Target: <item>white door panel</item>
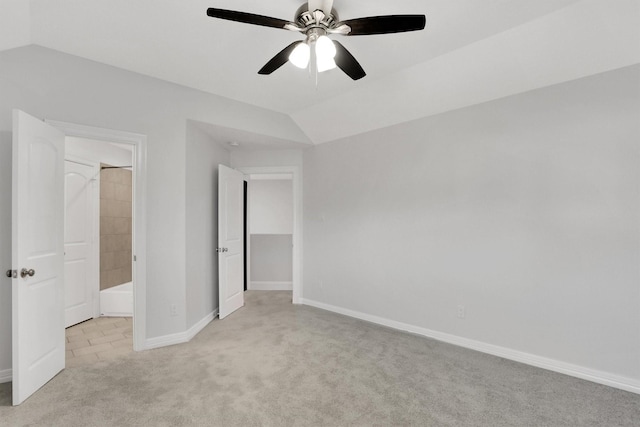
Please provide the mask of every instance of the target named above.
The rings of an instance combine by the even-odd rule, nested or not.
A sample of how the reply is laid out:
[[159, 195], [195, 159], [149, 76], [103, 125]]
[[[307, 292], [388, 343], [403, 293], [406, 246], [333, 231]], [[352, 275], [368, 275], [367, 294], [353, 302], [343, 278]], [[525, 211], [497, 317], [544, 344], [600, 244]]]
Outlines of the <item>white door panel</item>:
[[[63, 267], [64, 191], [64, 133], [23, 112], [14, 109], [13, 116], [12, 228], [12, 264], [18, 274], [12, 281], [12, 352], [13, 374], [13, 404], [17, 406], [64, 368], [65, 356]], [[33, 274], [20, 275], [22, 269]]]
[[244, 179], [243, 173], [219, 164], [218, 225], [219, 295], [219, 317], [222, 319], [244, 305], [244, 266], [243, 243], [244, 229], [243, 225]]
[[98, 287], [98, 268], [95, 261], [94, 246], [95, 228], [99, 225], [95, 224], [96, 209], [95, 200], [97, 188], [95, 179], [99, 172], [98, 165], [85, 164], [67, 160], [65, 166], [65, 261], [64, 265], [65, 283], [65, 328], [94, 317], [94, 294]]

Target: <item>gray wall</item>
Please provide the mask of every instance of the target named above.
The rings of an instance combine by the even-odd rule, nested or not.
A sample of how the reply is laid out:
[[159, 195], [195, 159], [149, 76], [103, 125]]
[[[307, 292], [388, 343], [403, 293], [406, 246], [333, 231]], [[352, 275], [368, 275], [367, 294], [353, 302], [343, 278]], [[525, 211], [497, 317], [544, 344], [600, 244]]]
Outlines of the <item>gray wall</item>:
[[187, 327], [191, 327], [218, 307], [218, 257], [215, 249], [218, 245], [218, 164], [229, 166], [230, 153], [226, 149], [194, 125], [189, 123], [187, 130], [187, 149], [186, 198], [186, 216], [187, 220], [186, 231], [187, 240], [186, 251], [187, 291], [186, 296], [187, 318]]
[[251, 282], [292, 282], [293, 278], [292, 269], [292, 234], [252, 234], [250, 242], [251, 253], [250, 260], [250, 276]]
[[251, 234], [292, 234], [293, 230], [293, 187], [291, 179], [279, 179], [275, 180], [269, 179], [250, 179], [248, 187], [248, 203], [250, 207], [249, 216], [249, 228]]
[[[147, 339], [186, 331], [188, 320], [186, 316], [189, 283], [186, 279], [186, 147], [187, 119], [233, 128], [297, 142], [308, 142], [306, 138], [290, 118], [284, 115], [147, 77], [40, 47], [30, 46], [0, 53], [0, 139], [1, 147], [0, 192], [0, 265], [7, 269], [10, 264], [11, 227], [10, 222], [10, 177], [11, 109], [19, 108], [37, 117], [111, 129], [147, 134], [148, 156], [147, 215]], [[0, 371], [11, 367], [10, 355], [10, 281], [3, 275], [0, 279]], [[174, 303], [178, 310], [177, 316], [170, 316], [170, 307]]]
[[239, 150], [231, 152], [231, 163], [234, 168], [249, 167], [267, 167], [290, 166], [297, 166], [302, 170], [303, 160], [302, 150], [292, 149], [286, 150], [263, 150], [245, 151]]
[[292, 282], [292, 244], [293, 222], [293, 183], [291, 179], [257, 179], [253, 176], [249, 183], [248, 199], [249, 209], [250, 251], [250, 266], [249, 273], [251, 282]]
[[[535, 355], [640, 381], [640, 189], [640, 66], [634, 66], [317, 146], [304, 153], [304, 295], [306, 299]], [[466, 306], [466, 318], [456, 318], [457, 305]]]

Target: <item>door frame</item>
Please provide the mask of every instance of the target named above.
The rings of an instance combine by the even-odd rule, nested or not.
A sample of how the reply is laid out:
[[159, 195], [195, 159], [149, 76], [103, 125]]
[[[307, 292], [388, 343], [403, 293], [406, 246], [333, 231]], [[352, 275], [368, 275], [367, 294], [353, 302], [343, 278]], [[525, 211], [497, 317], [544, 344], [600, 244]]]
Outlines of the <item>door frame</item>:
[[66, 136], [92, 139], [102, 141], [133, 145], [133, 206], [133, 234], [132, 238], [133, 268], [133, 295], [134, 299], [133, 314], [133, 347], [135, 351], [145, 350], [146, 336], [146, 262], [147, 246], [146, 232], [147, 228], [146, 213], [146, 196], [147, 170], [146, 165], [147, 139], [146, 135], [58, 121], [50, 120], [44, 121], [65, 133]]
[[[293, 234], [292, 238], [293, 246], [292, 261], [293, 267], [292, 302], [295, 304], [302, 304], [303, 294], [302, 274], [303, 256], [302, 238], [303, 224], [302, 209], [303, 211], [302, 194], [302, 176], [299, 166], [259, 167], [241, 167], [235, 168], [247, 176], [253, 174], [291, 174], [293, 186]], [[250, 206], [248, 214], [250, 216]], [[249, 179], [249, 187], [251, 185]]]
[[[64, 160], [83, 165], [90, 166], [98, 169], [98, 174], [91, 180], [95, 190], [92, 195], [93, 215], [91, 219], [93, 225], [92, 230], [92, 243], [91, 256], [95, 267], [92, 274], [93, 281], [91, 289], [92, 309], [93, 319], [100, 316], [99, 294], [100, 286], [100, 279], [99, 266], [100, 260], [99, 256], [100, 238], [100, 165], [99, 163], [84, 158], [68, 151], [65, 144], [65, 153]], [[65, 207], [65, 221], [66, 219], [66, 205]]]

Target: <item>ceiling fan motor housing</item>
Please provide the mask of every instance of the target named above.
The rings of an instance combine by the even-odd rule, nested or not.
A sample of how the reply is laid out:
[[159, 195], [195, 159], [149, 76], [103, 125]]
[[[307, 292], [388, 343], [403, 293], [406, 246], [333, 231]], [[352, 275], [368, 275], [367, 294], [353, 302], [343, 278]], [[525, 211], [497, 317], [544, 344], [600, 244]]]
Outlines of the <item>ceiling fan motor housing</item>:
[[325, 16], [324, 12], [320, 11], [321, 21], [317, 22], [314, 12], [309, 11], [307, 2], [297, 10], [295, 20], [298, 25], [303, 28], [303, 32], [305, 33], [313, 28], [321, 28], [325, 30], [331, 29], [336, 27], [336, 25], [339, 21], [338, 15], [335, 9], [332, 9], [331, 14]]

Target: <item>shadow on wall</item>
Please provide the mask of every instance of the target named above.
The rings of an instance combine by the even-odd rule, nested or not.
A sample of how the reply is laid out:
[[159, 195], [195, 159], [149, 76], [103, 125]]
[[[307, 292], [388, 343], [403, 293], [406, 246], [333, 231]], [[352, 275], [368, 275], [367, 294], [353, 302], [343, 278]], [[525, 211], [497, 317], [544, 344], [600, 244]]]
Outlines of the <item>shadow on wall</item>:
[[[0, 325], [0, 383], [4, 372], [11, 369], [11, 280], [4, 274], [6, 270], [12, 268], [11, 263], [11, 211], [12, 205], [10, 196], [0, 202]], [[0, 132], [0, 194], [11, 195], [12, 167], [12, 132]]]

